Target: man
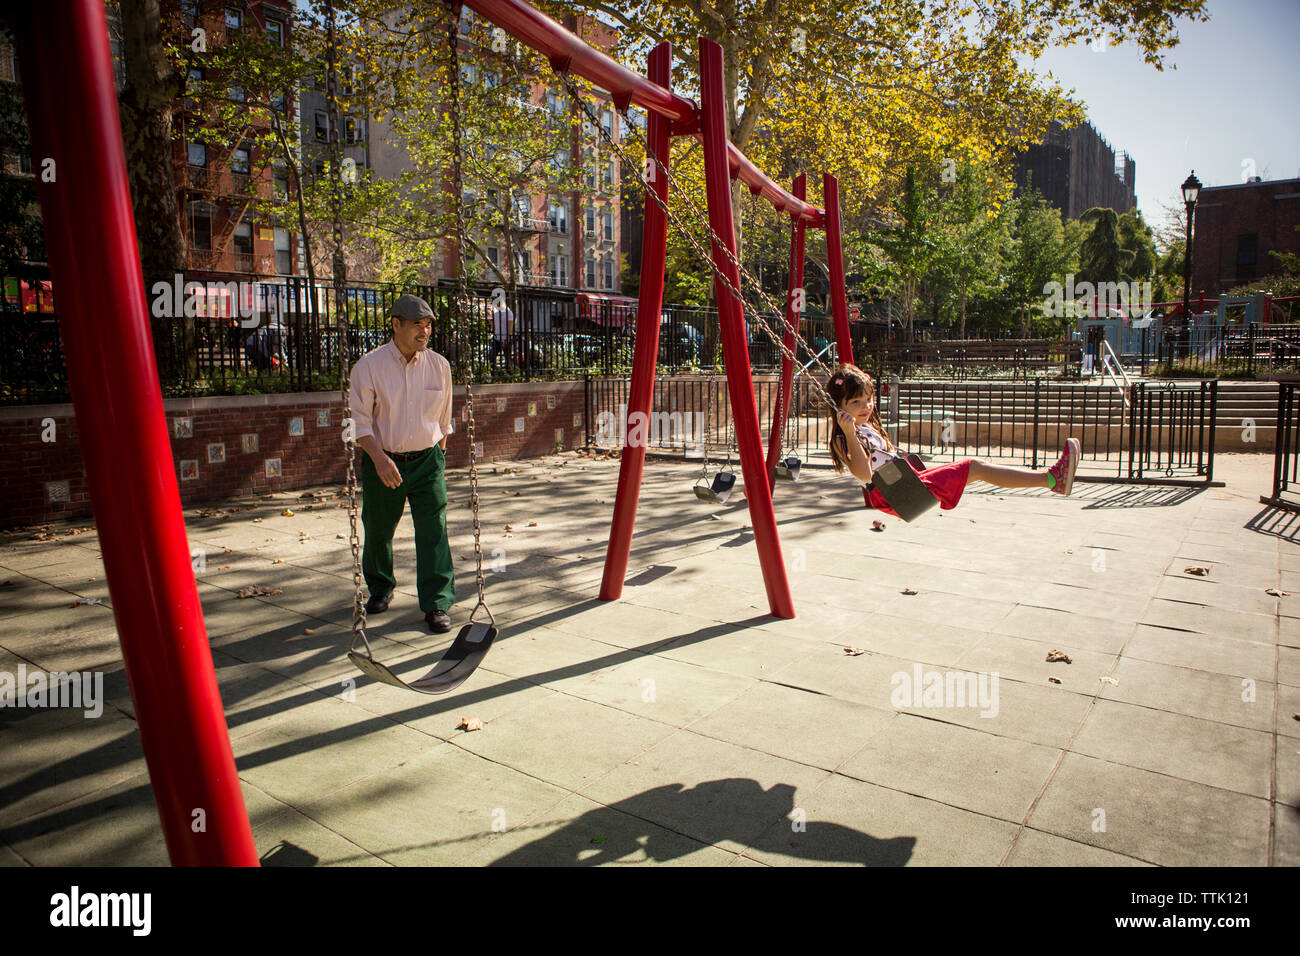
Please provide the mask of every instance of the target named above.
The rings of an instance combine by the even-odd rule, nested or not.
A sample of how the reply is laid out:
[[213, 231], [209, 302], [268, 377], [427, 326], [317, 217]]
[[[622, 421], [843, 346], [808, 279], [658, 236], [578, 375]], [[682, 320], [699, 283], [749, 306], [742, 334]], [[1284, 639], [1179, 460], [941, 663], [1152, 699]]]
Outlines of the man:
[[368, 614], [379, 614], [388, 608], [396, 582], [393, 572], [393, 534], [409, 499], [415, 531], [417, 587], [420, 607], [432, 632], [441, 634], [451, 629], [449, 610], [454, 601], [454, 573], [446, 526], [445, 444], [451, 431], [452, 381], [449, 360], [427, 348], [434, 314], [427, 302], [417, 296], [403, 295], [394, 304], [391, 316], [393, 340], [361, 356], [351, 372], [350, 395], [358, 442], [366, 453], [361, 465], [364, 538], [362, 568], [370, 595], [366, 608]]
[[492, 339], [489, 352], [489, 367], [495, 369], [496, 358], [498, 354], [505, 353], [505, 365], [508, 370], [510, 359], [508, 349], [508, 342], [513, 333], [515, 320], [513, 313], [506, 304], [504, 300], [496, 300], [491, 311]]

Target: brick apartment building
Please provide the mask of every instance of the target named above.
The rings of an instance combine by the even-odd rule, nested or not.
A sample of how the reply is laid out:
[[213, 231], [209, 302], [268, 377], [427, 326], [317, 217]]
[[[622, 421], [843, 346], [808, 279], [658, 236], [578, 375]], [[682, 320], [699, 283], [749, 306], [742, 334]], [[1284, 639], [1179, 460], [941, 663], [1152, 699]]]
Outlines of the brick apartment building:
[[1192, 290], [1214, 295], [1281, 271], [1270, 251], [1300, 253], [1300, 234], [1295, 229], [1300, 223], [1300, 178], [1266, 181], [1254, 176], [1249, 182], [1222, 186], [1208, 186], [1201, 189], [1195, 211]]
[[1124, 153], [1117, 154], [1089, 122], [1067, 129], [1053, 122], [1042, 143], [1031, 146], [1017, 158], [1015, 173], [1016, 185], [1023, 188], [1028, 182], [1067, 219], [1077, 219], [1091, 207], [1110, 208], [1122, 214], [1135, 206], [1135, 162]]

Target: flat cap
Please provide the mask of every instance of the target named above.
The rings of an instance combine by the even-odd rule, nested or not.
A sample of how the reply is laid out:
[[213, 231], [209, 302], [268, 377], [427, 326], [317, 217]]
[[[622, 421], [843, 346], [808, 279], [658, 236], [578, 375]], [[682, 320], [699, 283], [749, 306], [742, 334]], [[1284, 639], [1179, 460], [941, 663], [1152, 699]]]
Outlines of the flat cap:
[[417, 321], [434, 316], [433, 310], [425, 300], [417, 296], [409, 294], [404, 294], [397, 299], [392, 308], [391, 316], [411, 321]]

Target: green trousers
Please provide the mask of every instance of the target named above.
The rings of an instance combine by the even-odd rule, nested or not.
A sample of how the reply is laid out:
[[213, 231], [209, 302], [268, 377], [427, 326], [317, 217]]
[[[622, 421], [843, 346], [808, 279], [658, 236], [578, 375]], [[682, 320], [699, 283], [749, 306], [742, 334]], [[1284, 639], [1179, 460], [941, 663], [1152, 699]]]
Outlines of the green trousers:
[[454, 570], [446, 526], [445, 452], [436, 445], [422, 457], [408, 461], [395, 461], [403, 481], [397, 488], [389, 488], [382, 482], [368, 454], [362, 454], [361, 471], [363, 496], [362, 519], [364, 530], [362, 571], [371, 596], [387, 595], [397, 586], [393, 569], [393, 535], [409, 499], [415, 532], [417, 589], [421, 612], [449, 610], [454, 602]]

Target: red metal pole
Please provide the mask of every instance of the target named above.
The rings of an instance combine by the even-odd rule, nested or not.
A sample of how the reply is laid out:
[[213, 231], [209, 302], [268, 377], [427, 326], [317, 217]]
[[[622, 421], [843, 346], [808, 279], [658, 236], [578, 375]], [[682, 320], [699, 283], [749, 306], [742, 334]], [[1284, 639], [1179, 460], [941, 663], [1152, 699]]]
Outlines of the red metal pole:
[[[632, 427], [632, 416], [637, 415], [647, 424], [653, 398], [665, 274], [667, 223], [664, 211], [651, 194], [645, 200], [641, 273], [633, 370], [629, 393], [627, 427], [620, 465], [619, 481], [600, 592], [601, 600], [613, 600], [621, 596], [626, 574], [646, 453], [646, 442], [631, 440], [649, 432]], [[647, 146], [665, 167], [669, 169], [671, 136], [669, 119], [650, 110], [647, 125]], [[648, 77], [667, 91], [671, 83], [671, 44], [661, 43], [652, 50], [648, 59]], [[668, 178], [651, 162], [647, 173], [653, 177], [649, 185], [665, 204], [668, 198]]]
[[849, 327], [841, 235], [841, 220], [837, 178], [829, 174], [823, 174], [826, 241], [830, 282], [830, 290], [836, 333], [839, 361], [848, 364], [855, 364]]
[[[803, 279], [805, 254], [806, 222], [801, 218], [793, 218], [792, 225], [786, 316], [784, 343], [793, 354], [795, 338], [794, 330], [798, 328], [804, 311], [803, 294]], [[775, 466], [781, 455], [784, 430], [791, 403], [793, 376], [793, 364], [789, 355], [782, 355], [780, 399], [774, 410], [768, 445], [767, 466], [769, 489], [775, 489]], [[806, 173], [800, 173], [793, 183], [792, 193], [801, 200], [806, 196]], [[798, 297], [800, 308], [796, 309], [796, 297]]]
[[[766, 479], [742, 304], [733, 294], [720, 276], [714, 277], [729, 393], [736, 430], [747, 501], [771, 613], [776, 617], [793, 618], [795, 614], [780, 546], [770, 490]], [[706, 180], [706, 192], [710, 224], [717, 238], [712, 242], [714, 263], [734, 289], [740, 290], [739, 273], [734, 261], [736, 251], [728, 163], [728, 145], [723, 86], [723, 55], [721, 46], [702, 37], [699, 42], [702, 133]]]
[[174, 865], [257, 865], [258, 859], [241, 793], [196, 586], [161, 397], [128, 188], [104, 6], [101, 0], [27, 4], [17, 19], [22, 74], [50, 264], [59, 299], [58, 314], [80, 445], [136, 718], [170, 857]]

